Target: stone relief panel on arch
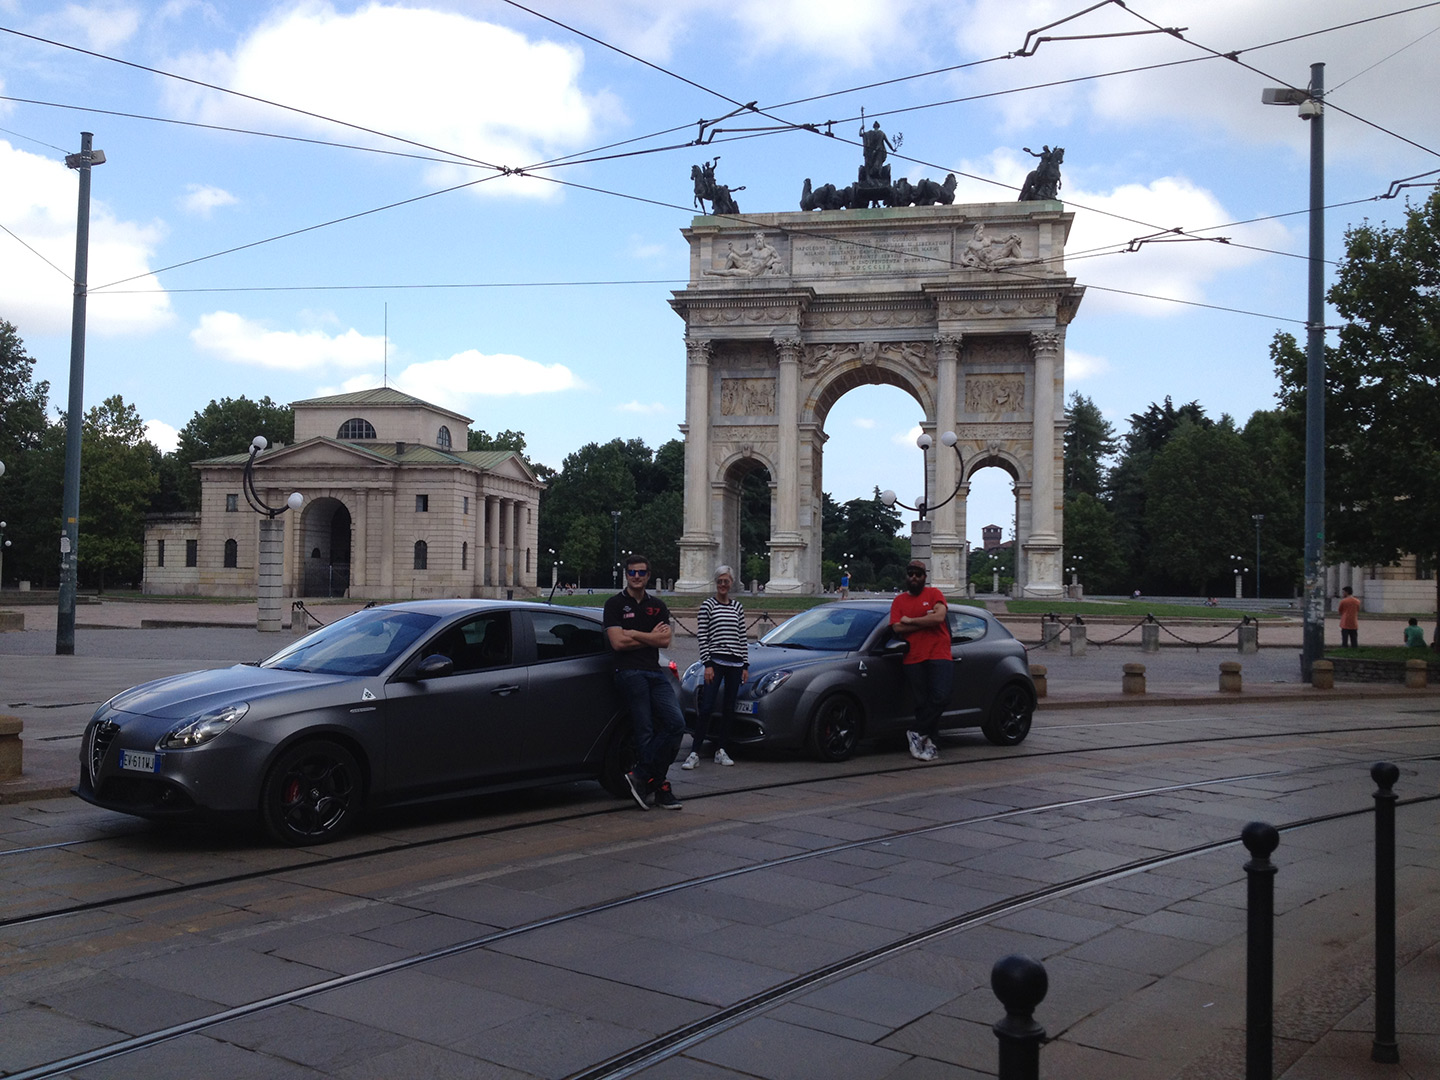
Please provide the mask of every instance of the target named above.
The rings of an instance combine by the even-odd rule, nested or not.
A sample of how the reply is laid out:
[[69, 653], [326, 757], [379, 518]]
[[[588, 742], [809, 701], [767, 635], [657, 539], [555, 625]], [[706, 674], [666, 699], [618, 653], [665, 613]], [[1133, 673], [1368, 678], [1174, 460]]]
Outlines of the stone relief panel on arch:
[[932, 344], [921, 341], [898, 342], [860, 342], [834, 343], [807, 346], [801, 362], [801, 374], [808, 378], [812, 378], [831, 368], [856, 361], [866, 365], [875, 365], [883, 359], [898, 364], [923, 378], [934, 378], [937, 370]]
[[770, 416], [775, 414], [775, 380], [771, 378], [722, 378], [720, 393], [720, 414], [726, 416]]
[[965, 379], [965, 412], [971, 415], [1002, 415], [1022, 412], [1026, 409], [1025, 394], [1025, 377], [1023, 373], [998, 373], [994, 374], [967, 375]]

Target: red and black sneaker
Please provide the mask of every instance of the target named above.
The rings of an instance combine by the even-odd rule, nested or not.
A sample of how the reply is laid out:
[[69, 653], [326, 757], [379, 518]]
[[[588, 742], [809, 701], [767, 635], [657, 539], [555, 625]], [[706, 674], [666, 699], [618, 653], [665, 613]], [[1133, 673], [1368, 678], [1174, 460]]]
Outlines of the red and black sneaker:
[[680, 810], [683, 804], [673, 793], [670, 783], [666, 781], [655, 790], [655, 806], [669, 810]]

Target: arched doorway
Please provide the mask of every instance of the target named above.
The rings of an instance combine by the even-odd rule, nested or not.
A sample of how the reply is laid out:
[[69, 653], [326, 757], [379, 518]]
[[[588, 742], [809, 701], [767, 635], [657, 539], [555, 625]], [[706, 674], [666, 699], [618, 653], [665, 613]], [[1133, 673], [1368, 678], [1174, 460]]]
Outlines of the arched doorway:
[[330, 497], [322, 497], [306, 503], [302, 523], [302, 553], [304, 557], [302, 596], [317, 597], [345, 596], [350, 584], [351, 540], [351, 513], [340, 500]]
[[726, 465], [718, 487], [720, 534], [718, 538], [716, 565], [730, 565], [741, 588], [748, 588], [751, 582], [767, 583], [770, 575], [768, 564], [768, 543], [774, 526], [774, 485], [768, 464], [758, 457], [742, 453]]

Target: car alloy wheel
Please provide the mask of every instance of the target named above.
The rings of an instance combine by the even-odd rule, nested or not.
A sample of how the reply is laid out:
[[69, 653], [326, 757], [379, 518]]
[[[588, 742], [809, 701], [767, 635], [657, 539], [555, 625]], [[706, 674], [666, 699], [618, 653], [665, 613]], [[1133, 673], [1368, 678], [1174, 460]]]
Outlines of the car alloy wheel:
[[361, 798], [361, 771], [353, 755], [341, 745], [327, 741], [313, 741], [297, 745], [288, 750], [270, 770], [262, 791], [261, 814], [268, 833], [280, 842], [290, 845], [329, 842], [349, 831], [358, 816]]
[[858, 744], [863, 724], [860, 706], [851, 698], [839, 692], [825, 698], [816, 706], [809, 729], [809, 747], [813, 755], [822, 761], [839, 762], [850, 757]]
[[1024, 741], [1031, 727], [1034, 708], [1034, 700], [1025, 687], [1017, 683], [1010, 683], [1000, 690], [992, 704], [988, 718], [982, 726], [982, 731], [988, 741], [996, 746], [1012, 746]]

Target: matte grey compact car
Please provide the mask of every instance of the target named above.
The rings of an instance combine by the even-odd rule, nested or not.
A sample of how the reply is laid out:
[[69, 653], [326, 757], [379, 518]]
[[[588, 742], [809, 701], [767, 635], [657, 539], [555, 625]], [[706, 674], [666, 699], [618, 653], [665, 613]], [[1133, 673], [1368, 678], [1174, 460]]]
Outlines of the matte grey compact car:
[[[855, 600], [820, 605], [785, 621], [751, 646], [749, 676], [738, 697], [731, 741], [738, 746], [805, 747], [820, 760], [839, 761], [851, 756], [861, 738], [881, 738], [903, 732], [913, 720], [914, 705], [902, 667], [908, 645], [889, 628], [889, 600]], [[940, 721], [941, 732], [978, 727], [992, 744], [1005, 746], [1019, 744], [1029, 732], [1037, 697], [1024, 647], [990, 613], [978, 608], [952, 606], [947, 609], [953, 657], [957, 665], [950, 703]], [[696, 662], [682, 677], [681, 701], [688, 720], [693, 720], [704, 669]]]
[[296, 641], [259, 664], [195, 672], [149, 682], [120, 693], [97, 709], [83, 734], [77, 795], [99, 806], [152, 819], [223, 818], [259, 820], [281, 843], [306, 844], [330, 840], [350, 828], [366, 809], [566, 781], [596, 779], [614, 794], [628, 794], [623, 775], [632, 763], [633, 744], [626, 711], [613, 685], [611, 653], [597, 611], [519, 602], [438, 599], [365, 609]]

